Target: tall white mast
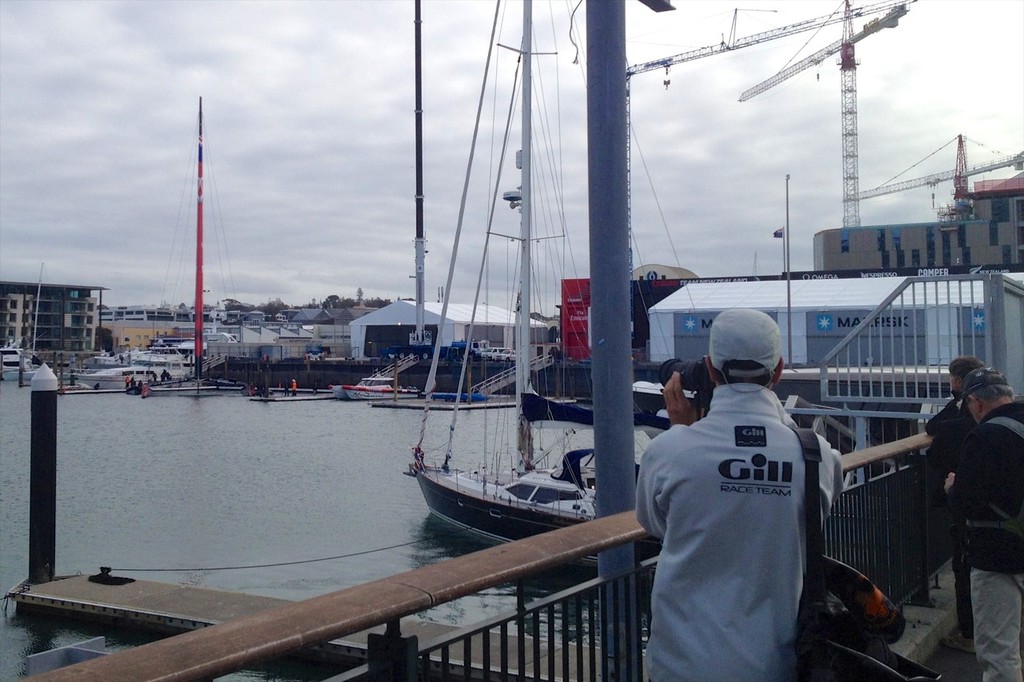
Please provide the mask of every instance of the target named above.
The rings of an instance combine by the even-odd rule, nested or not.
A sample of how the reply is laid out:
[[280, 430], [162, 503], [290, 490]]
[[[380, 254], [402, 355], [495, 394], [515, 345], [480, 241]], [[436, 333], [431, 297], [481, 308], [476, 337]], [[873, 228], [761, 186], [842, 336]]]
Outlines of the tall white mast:
[[521, 169], [521, 244], [520, 285], [517, 320], [516, 366], [517, 394], [517, 408], [520, 402], [519, 393], [531, 391], [529, 366], [531, 357], [530, 333], [532, 206], [531, 163], [532, 67], [532, 1], [526, 0], [524, 4], [522, 48], [523, 69], [522, 88], [522, 147], [520, 151]]
[[41, 263], [36, 295], [34, 303], [34, 313], [32, 331], [32, 341], [30, 351], [34, 356], [36, 349], [36, 343], [38, 336], [39, 312], [39, 308], [41, 297], [41, 287], [43, 275], [43, 269], [45, 264]]

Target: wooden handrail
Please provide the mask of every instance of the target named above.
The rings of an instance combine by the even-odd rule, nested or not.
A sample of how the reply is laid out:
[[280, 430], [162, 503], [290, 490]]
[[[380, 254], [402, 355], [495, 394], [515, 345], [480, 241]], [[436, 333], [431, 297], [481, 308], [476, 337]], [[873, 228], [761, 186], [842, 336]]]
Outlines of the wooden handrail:
[[842, 459], [844, 473], [851, 471], [866, 465], [886, 460], [902, 454], [908, 454], [928, 447], [932, 441], [932, 436], [922, 433], [898, 440], [846, 454]]
[[[490, 548], [413, 570], [136, 647], [40, 675], [36, 679], [43, 681], [82, 681], [135, 680], [188, 681], [209, 679], [411, 615], [423, 610], [504, 583], [533, 576], [626, 543], [639, 541], [647, 537], [631, 510]], [[932, 437], [923, 434], [844, 455], [843, 472], [927, 447]]]

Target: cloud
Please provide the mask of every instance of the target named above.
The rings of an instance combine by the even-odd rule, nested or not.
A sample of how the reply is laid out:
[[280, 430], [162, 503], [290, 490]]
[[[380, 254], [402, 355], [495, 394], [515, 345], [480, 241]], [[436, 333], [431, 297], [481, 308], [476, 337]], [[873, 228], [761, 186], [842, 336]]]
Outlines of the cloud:
[[[33, 282], [43, 261], [47, 280], [106, 286], [105, 304], [190, 302], [195, 213], [195, 141], [198, 98], [204, 99], [208, 297], [258, 302], [279, 298], [298, 305], [330, 295], [412, 297], [415, 221], [413, 6], [411, 2], [0, 2], [0, 277]], [[785, 221], [785, 175], [789, 173], [793, 268], [810, 270], [813, 233], [842, 225], [839, 72], [832, 58], [748, 102], [738, 103], [738, 93], [840, 36], [841, 27], [801, 35], [638, 75], [631, 82], [631, 208], [635, 267], [647, 261], [677, 264], [708, 276], [780, 271], [780, 244], [770, 234]], [[969, 136], [971, 164], [1024, 149], [1023, 5], [1011, 2], [958, 3], [920, 0], [898, 26], [858, 43], [858, 110], [861, 189], [952, 168], [956, 148], [936, 151], [959, 133]], [[585, 44], [585, 4], [575, 12], [574, 47], [568, 21], [573, 2], [535, 2], [535, 135], [540, 266], [548, 273], [588, 276]], [[491, 3], [434, 1], [423, 4], [424, 212], [428, 245], [426, 290], [430, 299], [446, 283], [494, 9]], [[452, 291], [458, 301], [470, 300], [480, 270], [492, 195], [519, 185], [512, 158], [520, 145], [516, 112], [499, 182], [495, 159], [499, 158], [518, 60], [520, 3], [507, 3], [499, 17], [498, 43], [487, 91]], [[632, 64], [715, 43], [731, 30], [733, 11], [716, 2], [685, 2], [673, 13], [655, 15], [636, 2], [627, 2], [627, 57]], [[503, 236], [518, 233], [519, 216], [500, 201], [495, 210], [484, 298], [510, 305], [517, 243]], [[861, 202], [862, 223], [930, 221], [930, 189]], [[834, 2], [777, 2], [774, 12], [742, 11], [736, 18], [739, 36], [830, 13]], [[557, 284], [538, 285], [544, 312], [554, 312]], [[938, 187], [936, 202], [945, 203], [949, 188]]]

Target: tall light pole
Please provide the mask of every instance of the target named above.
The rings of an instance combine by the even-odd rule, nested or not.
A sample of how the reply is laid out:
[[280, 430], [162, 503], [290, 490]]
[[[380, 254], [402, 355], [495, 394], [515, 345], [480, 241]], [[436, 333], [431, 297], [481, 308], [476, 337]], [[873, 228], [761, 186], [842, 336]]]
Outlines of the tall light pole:
[[786, 222], [784, 230], [784, 262], [786, 273], [787, 309], [787, 342], [788, 346], [786, 364], [791, 366], [793, 362], [792, 339], [792, 315], [791, 292], [790, 241], [789, 193], [789, 186], [790, 174], [786, 174], [785, 196], [786, 202]]

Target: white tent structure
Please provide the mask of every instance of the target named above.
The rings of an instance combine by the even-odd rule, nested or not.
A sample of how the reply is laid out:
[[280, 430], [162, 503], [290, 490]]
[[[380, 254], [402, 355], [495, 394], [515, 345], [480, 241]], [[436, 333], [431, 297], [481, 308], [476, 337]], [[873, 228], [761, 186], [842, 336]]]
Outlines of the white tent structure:
[[[352, 353], [355, 358], [371, 357], [380, 351], [381, 347], [371, 348], [367, 343], [368, 329], [372, 327], [407, 327], [410, 332], [416, 328], [416, 306], [414, 301], [400, 300], [385, 307], [356, 319], [350, 323]], [[515, 335], [515, 312], [499, 307], [481, 304], [477, 306], [473, 332], [473, 340], [487, 339], [494, 346], [512, 348]], [[438, 328], [442, 345], [449, 345], [455, 341], [467, 341], [473, 312], [473, 305], [449, 303], [445, 325], [440, 327], [442, 303], [425, 302], [424, 307], [424, 324]], [[542, 323], [534, 321], [531, 325], [534, 338], [548, 328]], [[402, 334], [403, 343], [408, 335]]]
[[[786, 280], [690, 284], [649, 309], [650, 331], [650, 357], [653, 362], [674, 358], [697, 358], [707, 353], [708, 334], [714, 317], [723, 310], [737, 307], [754, 308], [767, 313], [777, 321], [782, 334], [781, 349], [788, 365], [817, 364], [872, 311], [907, 280], [900, 277], [854, 279], [801, 279], [790, 282], [788, 297]], [[931, 304], [942, 303], [938, 308], [930, 309], [923, 300], [906, 311], [910, 315], [890, 316], [877, 320], [875, 324], [924, 330], [949, 326], [946, 320], [935, 321], [936, 316], [959, 316], [963, 310], [945, 307], [948, 301], [932, 299]], [[956, 339], [930, 333], [927, 339], [915, 338], [928, 360], [937, 362], [955, 352]], [[980, 308], [982, 299], [982, 283], [965, 283], [968, 297]]]

